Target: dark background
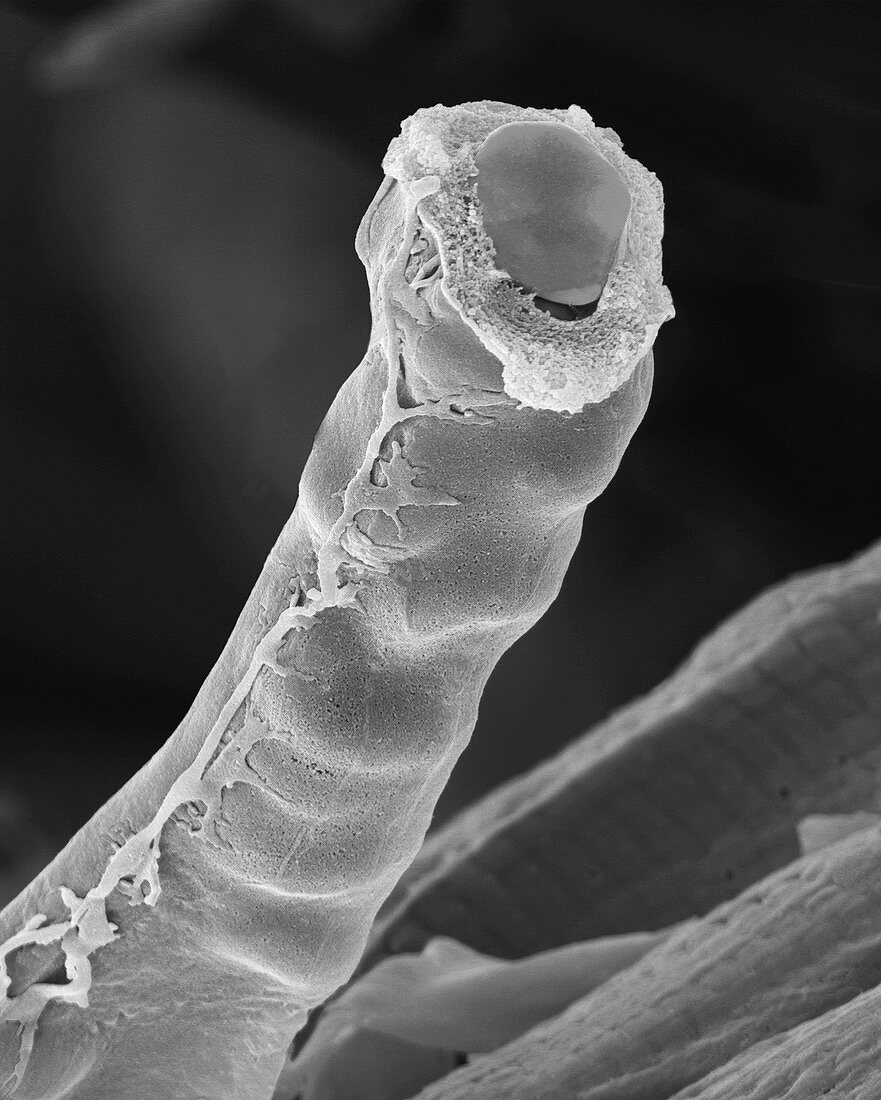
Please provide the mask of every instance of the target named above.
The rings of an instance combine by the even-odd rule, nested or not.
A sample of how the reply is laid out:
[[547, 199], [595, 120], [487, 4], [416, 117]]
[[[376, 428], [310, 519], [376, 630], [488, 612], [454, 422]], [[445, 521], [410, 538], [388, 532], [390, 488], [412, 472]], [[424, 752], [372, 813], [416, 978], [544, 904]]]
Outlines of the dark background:
[[656, 342], [656, 383], [651, 408], [610, 488], [589, 510], [583, 539], [560, 598], [542, 622], [503, 659], [484, 697], [477, 731], [438, 807], [438, 821], [509, 775], [522, 771], [667, 674], [714, 624], [778, 578], [855, 553], [881, 534], [881, 280], [878, 269], [881, 232], [881, 3], [663, 3], [449, 0], [162, 0], [163, 21], [121, 4], [0, 2], [0, 444], [4, 497], [0, 823], [0, 893], [12, 894], [173, 731], [220, 651], [294, 499], [301, 470], [327, 405], [364, 353], [369, 327], [367, 286], [351, 242], [381, 177], [380, 160], [402, 119], [421, 106], [487, 98], [549, 108], [578, 103], [622, 135], [626, 151], [657, 173], [666, 190], [665, 275], [678, 311]]

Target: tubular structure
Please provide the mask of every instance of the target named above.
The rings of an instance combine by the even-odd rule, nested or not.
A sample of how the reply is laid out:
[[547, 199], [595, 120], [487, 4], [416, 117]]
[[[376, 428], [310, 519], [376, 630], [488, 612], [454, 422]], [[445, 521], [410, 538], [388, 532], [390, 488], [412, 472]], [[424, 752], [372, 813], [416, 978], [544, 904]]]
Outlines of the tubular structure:
[[[581, 109], [539, 110], [487, 102], [423, 109], [406, 121], [384, 160], [385, 178], [359, 229], [356, 246], [369, 276], [373, 325], [368, 351], [332, 403], [302, 477], [299, 498], [221, 655], [179, 728], [151, 760], [98, 812], [33, 883], [0, 914], [0, 1097], [21, 1100], [110, 1100], [138, 1096], [156, 1100], [253, 1100], [271, 1095], [287, 1046], [309, 1011], [346, 980], [356, 966], [377, 909], [419, 849], [438, 796], [473, 730], [483, 686], [500, 655], [542, 615], [556, 595], [578, 540], [585, 508], [608, 484], [649, 400], [654, 335], [673, 310], [659, 270], [663, 196], [657, 178], [623, 153], [620, 140]], [[614, 208], [627, 223], [616, 245], [601, 211], [584, 233], [603, 253], [587, 270], [546, 271], [532, 287], [494, 265], [494, 245], [482, 223], [476, 158], [487, 137], [509, 123], [544, 123], [548, 169], [564, 166], [569, 147], [598, 173], [532, 175], [529, 195], [545, 186], [564, 237], [575, 209], [590, 212], [591, 189], [626, 187], [631, 202]], [[505, 222], [508, 198], [489, 191], [497, 226]], [[599, 301], [589, 300], [608, 268]]]

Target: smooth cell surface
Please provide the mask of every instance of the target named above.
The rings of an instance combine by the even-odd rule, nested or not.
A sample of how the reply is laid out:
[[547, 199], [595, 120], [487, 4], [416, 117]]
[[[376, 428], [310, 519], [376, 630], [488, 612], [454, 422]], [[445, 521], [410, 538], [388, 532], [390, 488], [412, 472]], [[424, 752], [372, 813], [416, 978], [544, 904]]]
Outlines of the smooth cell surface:
[[620, 175], [583, 135], [565, 124], [527, 121], [508, 123], [490, 133], [476, 155], [478, 197], [481, 204], [484, 227], [494, 246], [496, 266], [521, 285], [550, 301], [578, 307], [596, 302], [615, 263], [631, 205], [629, 190]]

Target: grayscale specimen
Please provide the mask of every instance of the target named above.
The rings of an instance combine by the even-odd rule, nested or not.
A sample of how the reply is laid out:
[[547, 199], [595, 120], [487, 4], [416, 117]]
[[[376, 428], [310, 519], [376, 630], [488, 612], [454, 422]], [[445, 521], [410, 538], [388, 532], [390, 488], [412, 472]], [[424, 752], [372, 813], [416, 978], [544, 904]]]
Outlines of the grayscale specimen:
[[[373, 325], [367, 354], [330, 406], [303, 475], [297, 506], [274, 547], [225, 649], [177, 732], [0, 916], [0, 1097], [21, 1100], [205, 1099], [270, 1097], [292, 1034], [355, 969], [377, 909], [419, 849], [438, 796], [472, 731], [483, 686], [500, 655], [539, 618], [557, 594], [580, 533], [585, 508], [608, 484], [649, 400], [654, 336], [673, 308], [661, 280], [662, 197], [658, 179], [624, 154], [615, 132], [596, 127], [583, 109], [539, 110], [488, 102], [424, 109], [406, 121], [383, 162], [386, 176], [358, 231], [357, 248], [369, 276]], [[475, 157], [490, 134], [513, 123], [559, 128], [558, 156], [578, 149], [597, 171], [571, 178], [588, 206], [593, 191], [622, 179], [631, 200], [615, 251], [560, 284], [527, 283], [499, 269], [481, 216]], [[602, 204], [595, 241], [610, 244], [614, 210]], [[587, 302], [599, 272], [608, 275], [598, 300]]]
[[[716, 1067], [732, 1064], [749, 1082], [773, 1065], [764, 1052], [769, 1038], [795, 1029], [803, 1039], [785, 1049], [790, 1062], [773, 1080], [802, 1082], [800, 1095], [848, 1094], [838, 1082], [871, 1079], [872, 1030], [862, 1019], [849, 1048], [853, 1065], [836, 1067], [819, 1057], [814, 1068], [808, 1037], [827, 1034], [806, 1021], [839, 1018], [838, 1008], [881, 980], [881, 938], [875, 881], [881, 813], [881, 543], [851, 560], [792, 578], [764, 593], [717, 629], [669, 680], [527, 774], [488, 794], [433, 836], [400, 881], [376, 923], [357, 978], [324, 1008], [310, 1037], [281, 1080], [277, 1099], [367, 1100], [355, 1068], [381, 1047], [384, 1097], [622, 1097], [703, 1096], [701, 1080], [725, 1082], [731, 1096], [754, 1095]], [[596, 937], [613, 928], [652, 926], [685, 913], [706, 915], [657, 933]], [[473, 1055], [470, 1066], [454, 1072], [457, 1051]], [[445, 1024], [433, 1022], [445, 1005]]]
[[881, 542], [845, 562], [798, 575], [764, 592], [713, 631], [671, 677], [527, 773], [493, 790], [431, 835], [380, 911], [359, 970], [364, 972], [385, 955], [420, 949], [432, 936], [445, 935], [491, 955], [517, 957], [590, 937], [662, 927], [707, 911], [799, 855], [796, 824], [810, 814], [847, 814], [880, 809], [877, 774], [881, 761], [881, 549]]
[[481, 1056], [420, 1094], [426, 1100], [530, 1100], [536, 1096], [585, 1100], [643, 1100], [672, 1096], [755, 1045], [833, 1010], [881, 983], [881, 887], [875, 873], [881, 851], [881, 832], [876, 826], [798, 860], [696, 921], [685, 925], [630, 968], [623, 970], [562, 1013], [493, 1053]]

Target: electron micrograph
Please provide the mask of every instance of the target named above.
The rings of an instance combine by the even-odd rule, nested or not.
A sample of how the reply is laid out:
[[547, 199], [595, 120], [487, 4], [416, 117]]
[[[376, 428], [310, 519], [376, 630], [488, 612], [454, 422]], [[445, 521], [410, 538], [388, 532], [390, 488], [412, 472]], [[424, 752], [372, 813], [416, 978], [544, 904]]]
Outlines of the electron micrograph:
[[881, 7], [861, 2], [486, 0], [0, 0], [1, 437], [5, 481], [3, 773], [0, 777], [0, 1100], [877, 1100], [881, 1095], [881, 379], [881, 282]]

